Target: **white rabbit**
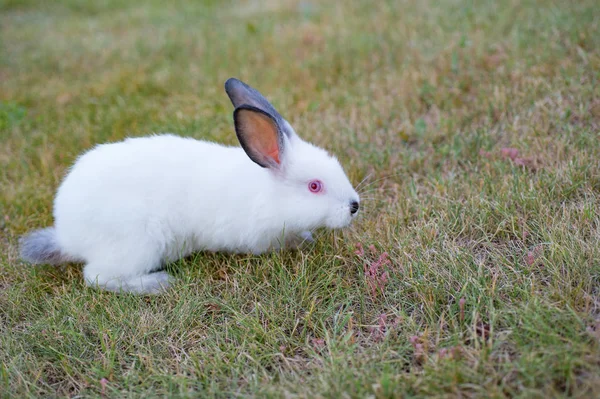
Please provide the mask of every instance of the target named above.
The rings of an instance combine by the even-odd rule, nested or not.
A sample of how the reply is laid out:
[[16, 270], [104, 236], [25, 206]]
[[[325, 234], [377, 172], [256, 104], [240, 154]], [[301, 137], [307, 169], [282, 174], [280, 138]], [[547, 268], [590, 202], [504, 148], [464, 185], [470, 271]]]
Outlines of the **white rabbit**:
[[85, 262], [83, 273], [87, 284], [108, 290], [146, 294], [157, 293], [168, 287], [171, 277], [161, 269], [165, 262], [173, 261], [198, 250], [260, 253], [290, 245], [294, 246], [304, 239], [311, 239], [310, 231], [318, 227], [339, 228], [349, 225], [359, 209], [359, 198], [337, 160], [325, 151], [300, 139], [289, 124], [260, 93], [239, 80], [232, 78], [225, 83], [225, 89], [235, 108], [233, 115], [236, 133], [242, 148], [234, 147], [167, 134], [141, 138], [130, 138], [118, 143], [98, 145], [78, 159], [58, 189], [54, 204], [55, 227], [34, 231], [21, 239], [21, 258], [32, 263], [58, 264], [65, 262]]

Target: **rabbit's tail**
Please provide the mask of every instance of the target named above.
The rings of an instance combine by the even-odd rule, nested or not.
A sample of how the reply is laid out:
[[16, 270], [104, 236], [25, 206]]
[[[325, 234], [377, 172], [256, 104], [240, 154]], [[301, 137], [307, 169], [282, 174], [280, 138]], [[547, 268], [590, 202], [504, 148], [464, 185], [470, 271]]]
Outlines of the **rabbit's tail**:
[[20, 255], [23, 260], [33, 264], [51, 264], [55, 265], [76, 260], [61, 251], [56, 238], [56, 229], [53, 227], [33, 231], [20, 239]]

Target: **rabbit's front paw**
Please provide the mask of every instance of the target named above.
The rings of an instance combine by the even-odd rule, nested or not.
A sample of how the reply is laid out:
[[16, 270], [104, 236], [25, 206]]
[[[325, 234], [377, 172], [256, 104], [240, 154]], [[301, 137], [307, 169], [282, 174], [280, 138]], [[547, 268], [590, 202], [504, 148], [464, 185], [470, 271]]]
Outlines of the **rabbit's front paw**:
[[306, 231], [296, 234], [292, 234], [286, 237], [285, 249], [298, 249], [302, 244], [307, 243], [313, 243], [314, 239], [310, 231]]

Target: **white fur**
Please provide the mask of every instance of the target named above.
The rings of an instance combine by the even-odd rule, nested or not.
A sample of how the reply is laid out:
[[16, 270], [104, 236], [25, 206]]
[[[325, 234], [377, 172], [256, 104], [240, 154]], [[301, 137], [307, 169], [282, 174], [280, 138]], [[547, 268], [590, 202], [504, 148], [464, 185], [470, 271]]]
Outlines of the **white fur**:
[[[118, 143], [99, 145], [79, 158], [59, 188], [54, 203], [55, 239], [63, 258], [85, 261], [84, 275], [86, 282], [109, 290], [142, 293], [156, 293], [167, 287], [170, 279], [167, 273], [157, 271], [167, 262], [173, 261], [198, 250], [259, 253], [299, 242], [311, 236], [306, 233], [318, 227], [339, 228], [349, 225], [353, 217], [349, 210], [351, 201], [358, 201], [358, 197], [337, 160], [323, 150], [303, 141], [294, 133], [284, 137], [285, 144], [280, 170], [264, 168], [253, 162], [240, 147], [230, 147], [167, 134], [140, 138], [131, 138]], [[322, 180], [324, 192], [314, 194], [307, 187], [312, 179]]]

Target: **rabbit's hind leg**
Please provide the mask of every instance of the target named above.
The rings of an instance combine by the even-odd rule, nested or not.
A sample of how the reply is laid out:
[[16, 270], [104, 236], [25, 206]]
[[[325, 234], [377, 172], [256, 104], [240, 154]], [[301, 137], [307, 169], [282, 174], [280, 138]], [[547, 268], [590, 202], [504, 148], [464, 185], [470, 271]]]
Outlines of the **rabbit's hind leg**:
[[[160, 267], [161, 261], [158, 256], [154, 258], [146, 256], [138, 256], [137, 259], [120, 259], [118, 263], [105, 259], [99, 262], [95, 261], [89, 262], [84, 268], [83, 272], [85, 281], [88, 286], [114, 292], [141, 294], [158, 294], [164, 292], [174, 280], [169, 274], [163, 271], [150, 272]], [[121, 268], [117, 265], [123, 265]]]
[[[167, 290], [174, 279], [167, 272], [153, 272], [153, 273], [137, 276], [116, 276], [106, 277], [102, 275], [96, 275], [92, 278], [86, 277], [86, 284], [91, 287], [119, 293], [130, 293], [146, 295], [150, 295], [159, 294]], [[84, 276], [87, 274], [84, 270]]]

